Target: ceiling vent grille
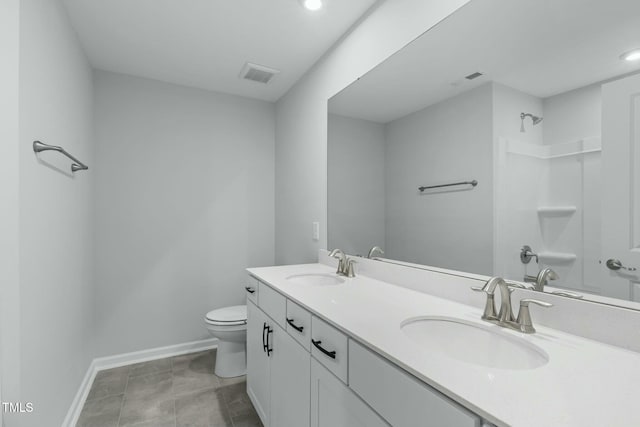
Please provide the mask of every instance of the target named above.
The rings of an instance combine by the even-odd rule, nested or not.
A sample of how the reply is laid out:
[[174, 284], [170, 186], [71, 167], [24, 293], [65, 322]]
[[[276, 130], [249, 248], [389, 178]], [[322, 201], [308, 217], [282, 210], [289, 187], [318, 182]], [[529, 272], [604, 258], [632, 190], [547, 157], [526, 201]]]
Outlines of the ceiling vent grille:
[[483, 75], [483, 73], [479, 72], [475, 72], [471, 74], [466, 76], [465, 78], [468, 80], [472, 80], [477, 78]]
[[273, 78], [276, 75], [281, 71], [260, 65], [248, 62], [242, 69], [239, 76], [240, 78], [257, 82], [265, 84], [269, 83]]

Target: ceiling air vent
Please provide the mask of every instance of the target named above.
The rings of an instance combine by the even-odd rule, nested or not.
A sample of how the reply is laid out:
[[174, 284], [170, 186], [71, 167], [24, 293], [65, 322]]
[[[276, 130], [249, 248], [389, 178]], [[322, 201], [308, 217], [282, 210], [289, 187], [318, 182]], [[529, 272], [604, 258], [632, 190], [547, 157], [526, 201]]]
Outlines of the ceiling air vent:
[[265, 84], [269, 83], [275, 75], [281, 72], [278, 70], [248, 62], [245, 65], [241, 71], [239, 77], [243, 79], [249, 80]]
[[465, 78], [468, 80], [472, 80], [477, 78], [483, 75], [483, 73], [479, 72], [475, 72], [471, 74], [466, 76]]

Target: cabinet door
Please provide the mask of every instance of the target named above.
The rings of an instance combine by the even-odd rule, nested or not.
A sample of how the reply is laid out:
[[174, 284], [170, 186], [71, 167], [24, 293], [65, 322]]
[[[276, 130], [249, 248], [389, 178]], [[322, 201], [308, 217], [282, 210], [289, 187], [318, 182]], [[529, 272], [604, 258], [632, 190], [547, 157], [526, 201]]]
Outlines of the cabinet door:
[[249, 301], [247, 303], [247, 392], [253, 404], [265, 427], [269, 427], [270, 405], [270, 361], [266, 353], [263, 348], [264, 339], [266, 339], [266, 331], [263, 330], [265, 324], [273, 323], [267, 317], [256, 305]]
[[422, 427], [481, 427], [481, 421], [478, 416], [407, 373], [353, 340], [349, 340], [349, 387], [389, 422], [395, 427], [414, 427], [419, 419]]
[[311, 427], [390, 427], [387, 423], [383, 420], [368, 406], [361, 400], [343, 383], [314, 359], [311, 359]]
[[308, 427], [310, 422], [310, 369], [311, 358], [309, 353], [281, 327], [274, 326], [272, 335], [273, 349], [271, 356], [271, 417], [270, 424], [274, 427]]

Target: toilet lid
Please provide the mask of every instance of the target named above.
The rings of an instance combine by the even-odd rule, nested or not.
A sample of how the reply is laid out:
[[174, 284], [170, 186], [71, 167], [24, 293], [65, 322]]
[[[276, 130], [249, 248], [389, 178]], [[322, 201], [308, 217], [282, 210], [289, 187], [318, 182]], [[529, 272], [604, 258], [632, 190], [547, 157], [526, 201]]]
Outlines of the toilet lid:
[[226, 307], [208, 312], [206, 315], [206, 320], [213, 323], [228, 325], [236, 325], [245, 324], [247, 320], [247, 309], [245, 305]]

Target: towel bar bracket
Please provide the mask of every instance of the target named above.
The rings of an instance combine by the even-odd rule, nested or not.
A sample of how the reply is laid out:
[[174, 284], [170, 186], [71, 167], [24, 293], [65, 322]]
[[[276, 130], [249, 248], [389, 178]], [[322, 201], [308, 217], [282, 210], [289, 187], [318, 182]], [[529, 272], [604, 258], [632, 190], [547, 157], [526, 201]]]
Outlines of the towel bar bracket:
[[33, 152], [38, 153], [44, 151], [54, 151], [59, 152], [64, 155], [68, 158], [73, 161], [71, 167], [71, 171], [74, 172], [82, 170], [88, 170], [88, 166], [79, 160], [69, 153], [63, 148], [59, 146], [55, 146], [46, 144], [39, 141], [33, 141]]

